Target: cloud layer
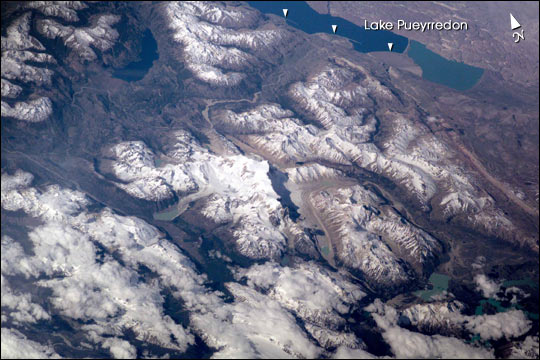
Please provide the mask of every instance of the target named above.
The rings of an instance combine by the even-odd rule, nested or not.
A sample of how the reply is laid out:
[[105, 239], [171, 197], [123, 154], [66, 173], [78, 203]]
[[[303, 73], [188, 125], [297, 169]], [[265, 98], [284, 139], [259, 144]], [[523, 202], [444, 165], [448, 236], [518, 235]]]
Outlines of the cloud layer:
[[[199, 273], [191, 260], [175, 245], [167, 240], [159, 230], [139, 218], [119, 215], [108, 208], [97, 206], [82, 193], [52, 185], [38, 188], [32, 187], [33, 175], [18, 170], [12, 175], [4, 173], [1, 178], [1, 201], [3, 210], [20, 211], [39, 221], [28, 233], [29, 249], [23, 247], [17, 239], [4, 235], [1, 242], [2, 296], [2, 356], [11, 357], [16, 349], [27, 356], [52, 357], [59, 355], [49, 344], [51, 338], [44, 337], [39, 344], [24, 333], [34, 324], [52, 324], [56, 317], [72, 321], [79, 338], [92, 348], [108, 351], [111, 357], [134, 357], [143, 355], [136, 344], [126, 336], [126, 332], [133, 333], [136, 340], [181, 354], [194, 345], [197, 335], [215, 351], [213, 357], [279, 358], [284, 357], [371, 357], [362, 340], [352, 331], [348, 319], [367, 293], [345, 273], [327, 269], [317, 262], [296, 260], [293, 265], [283, 266], [271, 261], [242, 268], [228, 264], [236, 280], [224, 284], [232, 299], [209, 287], [206, 275]], [[427, 336], [398, 326], [398, 316], [406, 314], [415, 326], [437, 320], [480, 336], [484, 340], [512, 339], [527, 332], [532, 326], [522, 311], [516, 310], [493, 315], [465, 316], [458, 305], [453, 311], [431, 311], [428, 305], [416, 305], [401, 313], [377, 300], [367, 308], [396, 357], [494, 357], [492, 352], [465, 343], [457, 338], [437, 335]], [[167, 314], [164, 298], [168, 294], [175, 298], [188, 316], [189, 321], [179, 322]], [[490, 285], [489, 280], [478, 277], [477, 283]], [[37, 297], [35, 291], [49, 295]], [[436, 319], [425, 314], [439, 314]], [[528, 343], [521, 346], [529, 350]]]

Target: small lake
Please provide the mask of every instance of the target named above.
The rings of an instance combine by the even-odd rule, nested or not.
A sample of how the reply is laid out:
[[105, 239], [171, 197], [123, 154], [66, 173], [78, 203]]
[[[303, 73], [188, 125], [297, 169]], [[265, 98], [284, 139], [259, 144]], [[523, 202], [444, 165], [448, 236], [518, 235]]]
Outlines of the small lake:
[[[409, 40], [405, 37], [386, 30], [366, 30], [362, 27], [341, 18], [325, 14], [319, 14], [304, 1], [282, 1], [278, 2], [268, 1], [248, 1], [249, 5], [266, 14], [272, 14], [283, 17], [283, 9], [288, 8], [287, 24], [309, 34], [320, 33], [334, 34], [330, 25], [338, 25], [336, 35], [347, 38], [351, 41], [355, 50], [363, 53], [379, 51], [389, 51], [387, 43], [394, 43], [392, 52], [403, 53], [409, 44]], [[476, 84], [483, 74], [483, 69], [447, 59], [429, 50], [422, 44], [411, 40], [407, 54], [422, 70], [424, 79], [458, 90], [463, 91], [471, 88]]]
[[324, 256], [329, 256], [330, 252], [329, 246], [326, 245], [321, 247], [321, 251]]
[[524, 278], [526, 279], [514, 280], [510, 280], [504, 281], [502, 285], [507, 288], [509, 287], [516, 286], [520, 287], [521, 286], [529, 286], [534, 289], [538, 289], [539, 287], [539, 283], [537, 279], [536, 281], [531, 278]]
[[154, 213], [152, 217], [156, 220], [165, 221], [171, 221], [175, 219], [176, 217], [180, 215], [178, 204], [176, 204], [162, 211]]
[[421, 298], [425, 301], [429, 301], [432, 296], [440, 294], [447, 290], [449, 283], [450, 277], [442, 274], [433, 273], [429, 278], [429, 282], [432, 286], [432, 289], [421, 290], [414, 293], [417, 296]]
[[[504, 312], [515, 309], [524, 311], [523, 312], [527, 315], [529, 319], [537, 321], [539, 320], [539, 314], [532, 312], [526, 310], [525, 307], [518, 303], [505, 304], [501, 303], [498, 299], [491, 298], [487, 299], [480, 300], [478, 304], [475, 309], [475, 315], [483, 315], [487, 307], [490, 307], [498, 312]], [[526, 279], [512, 280], [503, 281], [502, 285], [503, 289], [507, 289], [511, 287], [517, 287], [521, 288], [525, 287], [525, 290], [529, 292], [529, 288], [534, 291], [538, 291], [538, 282], [530, 278], [524, 278]]]
[[139, 55], [140, 60], [130, 63], [123, 68], [115, 70], [113, 73], [113, 77], [121, 79], [129, 82], [141, 80], [147, 73], [152, 66], [154, 61], [159, 58], [157, 43], [150, 30], [146, 29], [141, 40], [141, 51]]

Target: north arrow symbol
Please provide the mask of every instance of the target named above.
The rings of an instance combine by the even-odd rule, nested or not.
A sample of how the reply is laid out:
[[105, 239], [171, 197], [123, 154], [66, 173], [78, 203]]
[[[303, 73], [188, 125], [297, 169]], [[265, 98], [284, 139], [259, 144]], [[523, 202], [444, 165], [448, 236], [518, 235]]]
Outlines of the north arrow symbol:
[[513, 30], [514, 30], [521, 27], [521, 25], [511, 13], [510, 12], [511, 28]]

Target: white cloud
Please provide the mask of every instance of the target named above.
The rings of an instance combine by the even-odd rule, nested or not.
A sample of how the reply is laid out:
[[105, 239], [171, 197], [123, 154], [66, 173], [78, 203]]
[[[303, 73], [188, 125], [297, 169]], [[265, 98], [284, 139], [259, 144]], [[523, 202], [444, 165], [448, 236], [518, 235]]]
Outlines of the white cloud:
[[[36, 228], [28, 235], [34, 244], [35, 257], [42, 261], [41, 271], [49, 275], [56, 274], [53, 278], [38, 281], [39, 286], [49, 287], [53, 293], [49, 301], [62, 315], [81, 320], [91, 319], [97, 324], [99, 334], [122, 335], [122, 329], [131, 328], [140, 340], [183, 351], [193, 342], [193, 337], [185, 329], [163, 313], [163, 298], [160, 293], [161, 289], [157, 284], [150, 284], [140, 281], [136, 270], [124, 266], [110, 257], [102, 264], [98, 263], [96, 249], [87, 235], [66, 225], [52, 222]], [[96, 330], [96, 326], [89, 326], [88, 329]], [[172, 335], [176, 340], [171, 340]]]
[[[39, 275], [44, 278], [35, 284], [52, 289], [52, 296], [46, 300], [62, 315], [76, 319], [93, 320], [95, 324], [82, 326], [90, 339], [105, 335], [122, 335], [125, 329], [132, 329], [139, 340], [183, 351], [194, 341], [193, 335], [166, 315], [164, 316], [162, 290], [158, 283], [147, 283], [140, 279], [136, 268], [123, 265], [108, 255], [100, 262], [97, 249], [91, 236], [99, 233], [94, 228], [100, 225], [98, 242], [113, 253], [115, 242], [123, 240], [126, 248], [137, 250], [160, 238], [157, 230], [138, 219], [115, 216], [108, 210], [95, 214], [88, 213], [85, 208], [89, 202], [81, 193], [49, 185], [42, 193], [36, 189], [23, 187], [30, 182], [14, 181], [25, 175], [20, 171], [13, 176], [2, 179], [11, 190], [2, 192], [2, 207], [14, 209], [21, 209], [33, 216], [38, 216], [44, 223], [31, 231], [28, 236], [33, 245], [33, 256], [25, 255], [19, 247], [6, 240], [2, 244], [15, 259], [2, 258], [2, 271], [34, 277]], [[26, 266], [21, 267], [12, 260], [19, 261]], [[9, 186], [14, 183], [18, 186]]]
[[43, 192], [31, 187], [27, 187], [33, 177], [31, 174], [21, 171], [16, 171], [14, 175], [2, 174], [2, 186], [6, 187], [6, 191], [2, 190], [1, 195], [1, 206], [6, 210], [14, 211], [21, 210], [34, 217], [39, 217], [44, 220], [51, 221], [69, 222], [76, 216], [78, 212], [85, 208], [89, 203], [88, 199], [80, 192], [67, 189], [62, 189], [57, 185], [52, 185], [45, 188]]
[[111, 355], [116, 359], [133, 359], [137, 357], [137, 352], [135, 347], [128, 342], [124, 340], [117, 338], [108, 338], [103, 342], [102, 347], [105, 348], [109, 348]]
[[539, 359], [539, 337], [537, 332], [536, 336], [527, 336], [523, 341], [519, 342], [513, 342], [512, 352], [509, 357], [511, 359]]
[[500, 290], [500, 284], [498, 284], [494, 281], [490, 279], [484, 274], [477, 274], [474, 279], [477, 285], [476, 289], [482, 293], [485, 298], [497, 298], [496, 295]]
[[498, 340], [504, 337], [510, 339], [518, 337], [526, 333], [531, 327], [531, 323], [523, 311], [519, 310], [513, 310], [490, 315], [475, 315], [471, 316], [463, 315], [462, 312], [465, 308], [464, 304], [456, 300], [448, 302], [434, 302], [426, 304], [419, 304], [411, 306], [400, 312], [400, 315], [407, 317], [411, 322], [411, 324], [419, 329], [434, 329], [441, 328], [448, 332], [458, 334], [466, 331], [473, 335], [479, 335], [484, 340]]
[[145, 265], [160, 276], [163, 285], [173, 287], [175, 295], [183, 300], [186, 307], [190, 312], [191, 326], [208, 344], [219, 349], [213, 357], [242, 357], [246, 358], [259, 357], [290, 357], [286, 354], [299, 354], [304, 357], [314, 357], [321, 351], [308, 340], [306, 335], [297, 325], [293, 316], [277, 302], [244, 286], [234, 283], [228, 283], [227, 287], [236, 299], [233, 303], [225, 303], [219, 293], [210, 291], [203, 285], [205, 278], [194, 271], [192, 263], [171, 244], [165, 241], [160, 241], [142, 249], [137, 253], [132, 253], [129, 258]]
[[43, 345], [31, 340], [27, 339], [25, 335], [16, 330], [2, 327], [1, 332], [1, 358], [5, 359], [10, 358], [30, 359], [35, 358], [60, 358], [60, 356], [56, 353], [52, 347]]
[[364, 348], [365, 345], [363, 344], [362, 339], [358, 338], [347, 326], [345, 326], [338, 330], [332, 330], [337, 328], [332, 324], [320, 326], [314, 323], [305, 320], [304, 325], [305, 329], [317, 340], [320, 346], [326, 349], [339, 347], [341, 346], [345, 346], [352, 349], [359, 349]]
[[194, 326], [202, 331], [202, 335], [208, 344], [219, 349], [212, 357], [219, 358], [273, 358], [296, 357], [314, 358], [321, 354], [321, 349], [311, 343], [307, 336], [297, 324], [295, 318], [277, 302], [247, 287], [234, 283], [227, 283], [227, 288], [235, 296], [235, 303], [221, 304], [219, 308], [207, 313], [197, 313], [192, 315], [191, 319]]
[[270, 297], [277, 300], [286, 308], [293, 311], [303, 319], [324, 325], [336, 326], [345, 322], [341, 315], [348, 313], [356, 302], [363, 298], [365, 294], [358, 285], [352, 284], [339, 273], [330, 271], [317, 265], [313, 262], [298, 262], [292, 267], [283, 267], [273, 261], [258, 265], [254, 265], [245, 270], [237, 269], [237, 277], [247, 277], [249, 286], [267, 291]]
[[465, 327], [474, 334], [478, 334], [485, 340], [497, 340], [503, 338], [509, 339], [523, 335], [532, 327], [532, 323], [528, 320], [526, 315], [520, 310], [510, 310], [512, 311], [503, 312], [492, 315], [468, 316]]
[[32, 296], [27, 293], [22, 293], [11, 288], [7, 279], [5, 279], [2, 273], [1, 280], [1, 303], [3, 320], [10, 318], [12, 322], [16, 324], [29, 323], [34, 323], [40, 320], [46, 320], [50, 319], [50, 315], [38, 304], [32, 301]]
[[1, 193], [7, 193], [8, 191], [20, 188], [24, 188], [28, 186], [32, 183], [33, 179], [34, 178], [32, 174], [25, 172], [21, 170], [17, 170], [12, 176], [6, 173], [2, 173], [1, 178]]
[[504, 293], [504, 295], [506, 299], [510, 299], [511, 304], [517, 304], [518, 302], [531, 296], [531, 294], [525, 292], [524, 290], [514, 286], [507, 288]]
[[486, 258], [483, 256], [477, 256], [472, 264], [472, 267], [477, 270], [483, 269], [486, 263]]
[[[41, 312], [41, 306], [33, 303], [30, 294], [20, 294], [11, 288], [2, 299], [8, 309], [23, 323], [46, 318], [54, 311], [69, 318], [94, 321], [79, 328], [92, 343], [108, 348], [114, 357], [132, 357], [137, 355], [135, 347], [119, 337], [130, 328], [139, 340], [182, 351], [195, 342], [191, 330], [199, 334], [209, 345], [218, 349], [214, 357], [318, 357], [325, 353], [297, 323], [294, 314], [306, 321], [306, 328], [320, 343], [340, 347], [336, 354], [355, 356], [370, 355], [360, 350], [361, 342], [355, 342], [353, 334], [334, 331], [348, 327], [343, 318], [365, 294], [340, 273], [330, 271], [313, 262], [298, 262], [292, 267], [283, 267], [273, 262], [253, 266], [247, 269], [234, 269], [236, 278], [247, 278], [247, 287], [236, 283], [226, 283], [227, 288], [234, 296], [234, 302], [224, 302], [222, 294], [205, 287], [206, 276], [198, 273], [193, 263], [173, 244], [167, 241], [157, 229], [138, 218], [117, 215], [107, 208], [91, 214], [86, 208], [90, 201], [81, 193], [50, 185], [42, 191], [28, 187], [30, 177], [18, 172], [17, 178], [2, 178], [7, 190], [2, 192], [2, 207], [21, 209], [44, 222], [27, 235], [33, 246], [32, 255], [26, 254], [18, 243], [7, 237], [2, 238], [2, 274], [23, 275], [29, 282], [41, 276], [35, 285], [50, 288], [53, 296], [43, 300], [49, 304], [51, 313]], [[396, 356], [421, 356], [423, 351], [432, 356], [492, 356], [490, 352], [467, 345], [456, 339], [438, 336], [430, 337], [408, 331], [397, 326], [397, 312], [384, 304], [375, 303], [372, 307], [373, 315]], [[510, 337], [522, 333], [527, 327], [517, 313], [511, 313], [512, 318], [466, 318], [470, 330], [494, 338], [500, 335]], [[162, 291], [169, 291], [182, 302], [190, 317], [190, 329], [186, 329], [164, 314]], [[140, 264], [149, 268], [157, 277], [150, 281], [140, 277], [138, 271]], [[492, 326], [494, 321], [499, 324], [514, 321], [506, 330]], [[317, 330], [326, 326], [333, 330], [324, 334]], [[3, 290], [10, 285], [2, 279]]]
[[14, 323], [18, 324], [27, 322], [34, 323], [39, 320], [45, 320], [50, 319], [50, 315], [38, 304], [32, 301], [31, 294], [23, 292], [13, 289], [5, 276], [21, 273], [27, 276], [31, 273], [37, 273], [35, 265], [27, 259], [21, 246], [10, 237], [6, 235], [1, 239], [1, 292], [2, 320], [10, 318]]
[[[209, 345], [220, 349], [214, 356], [279, 357], [299, 356], [316, 357], [321, 351], [297, 324], [294, 316], [277, 302], [247, 287], [232, 283], [226, 285], [235, 296], [234, 303], [224, 303], [221, 293], [209, 290], [205, 285], [206, 277], [197, 273], [193, 264], [176, 246], [166, 240], [157, 229], [137, 218], [116, 215], [108, 208], [92, 214], [85, 208], [89, 202], [81, 193], [50, 185], [42, 191], [22, 186], [2, 193], [2, 206], [19, 209], [39, 218], [45, 223], [30, 231], [29, 238], [34, 245], [33, 256], [26, 255], [14, 246], [9, 249], [20, 259], [26, 259], [28, 266], [18, 269], [15, 263], [4, 264], [11, 272], [28, 275], [31, 282], [36, 275], [43, 277], [36, 285], [51, 288], [52, 296], [46, 299], [54, 310], [67, 317], [93, 322], [80, 327], [88, 340], [101, 346], [108, 345], [112, 356], [125, 356], [133, 349], [122, 342], [111, 340], [105, 344], [106, 338], [122, 336], [126, 328], [133, 330], [139, 340], [182, 351], [195, 340], [189, 331], [164, 314], [162, 292], [169, 290], [181, 301], [190, 315], [192, 329], [201, 335]], [[148, 282], [138, 276], [139, 265], [145, 265], [158, 277]], [[98, 255], [98, 244], [105, 249], [105, 254]]]
[[282, 307], [290, 311], [303, 320], [305, 329], [322, 347], [331, 348], [345, 345], [351, 348], [360, 348], [364, 344], [349, 328], [344, 316], [353, 310], [356, 303], [366, 295], [359, 285], [353, 283], [341, 273], [329, 270], [314, 262], [306, 262], [296, 259], [294, 266], [281, 266], [274, 262], [267, 262], [263, 264], [254, 265], [247, 269], [236, 268], [232, 271], [237, 279], [247, 278], [247, 285], [272, 299], [276, 300]]
[[20, 244], [16, 242], [10, 236], [3, 236], [1, 240], [1, 271], [3, 275], [8, 275], [23, 274], [27, 279], [30, 275], [34, 276], [38, 274], [39, 270], [36, 265], [24, 252]]
[[340, 346], [335, 352], [332, 356], [332, 358], [337, 359], [376, 359], [377, 357], [361, 349], [352, 349], [345, 346]]
[[222, 259], [224, 262], [231, 263], [233, 262], [231, 258], [228, 256], [219, 251], [219, 250], [212, 249], [208, 252], [208, 256], [211, 258], [218, 259]]
[[439, 335], [429, 336], [414, 332], [408, 330], [397, 326], [398, 314], [396, 310], [377, 299], [377, 300], [365, 309], [373, 314], [372, 316], [379, 328], [383, 329], [382, 336], [390, 346], [392, 351], [396, 357], [401, 358], [493, 358], [493, 353], [482, 348], [478, 348], [467, 344], [456, 338], [441, 336]]
[[473, 347], [455, 338], [440, 336], [441, 335], [428, 336], [410, 331], [399, 327], [390, 327], [383, 333], [383, 337], [390, 345], [395, 356], [399, 358], [451, 358], [474, 359], [493, 358], [493, 354], [484, 349]]

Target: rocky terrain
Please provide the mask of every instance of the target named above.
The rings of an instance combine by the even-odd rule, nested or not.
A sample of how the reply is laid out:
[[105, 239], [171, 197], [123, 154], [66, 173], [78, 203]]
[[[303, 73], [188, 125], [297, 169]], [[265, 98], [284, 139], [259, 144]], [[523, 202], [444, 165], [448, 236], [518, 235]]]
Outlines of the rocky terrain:
[[[392, 57], [354, 51], [350, 43], [323, 33], [309, 35], [242, 3], [169, 2], [165, 3], [135, 3], [33, 2], [2, 4], [2, 357], [30, 356], [67, 357], [383, 357], [538, 357], [538, 192], [536, 128], [523, 136], [523, 127], [537, 117], [537, 98], [523, 89], [506, 98], [500, 79], [488, 72], [472, 91], [460, 92], [427, 82]], [[490, 134], [496, 149], [518, 150], [505, 142], [514, 135], [523, 140], [520, 154], [514, 157], [515, 174], [501, 174], [511, 155], [497, 154], [471, 139], [497, 120], [502, 126]], [[114, 74], [143, 59], [146, 30], [157, 44], [157, 54], [135, 81]], [[437, 271], [452, 278], [447, 289], [426, 299], [416, 293], [433, 289], [430, 276]], [[500, 64], [495, 57], [492, 63], [473, 63], [494, 72]], [[502, 76], [519, 84], [530, 84], [510, 71]], [[442, 55], [455, 59], [459, 55], [440, 50]], [[513, 116], [520, 125], [514, 129], [508, 119]]]
[[[484, 69], [484, 74], [478, 85], [466, 94], [450, 94], [445, 91], [441, 93], [436, 86], [428, 86], [425, 93], [412, 84], [407, 75], [402, 83], [400, 73], [411, 71], [412, 65], [401, 59], [389, 59], [390, 74], [394, 77], [394, 85], [416, 98], [424, 110], [437, 116], [438, 121], [426, 124], [434, 131], [459, 131], [459, 150], [467, 157], [467, 161], [482, 163], [487, 173], [494, 175], [500, 182], [495, 186], [504, 193], [504, 198], [514, 198], [514, 202], [527, 202], [528, 213], [538, 218], [537, 188], [534, 184], [539, 163], [537, 145], [539, 140], [538, 109], [525, 105], [538, 102], [538, 11], [538, 4], [532, 2], [471, 4], [464, 2], [436, 2], [427, 6], [420, 2], [412, 2], [405, 7], [398, 3], [388, 2], [383, 5], [373, 2], [308, 2], [317, 12], [342, 17], [363, 27], [365, 21], [391, 21], [395, 24], [399, 18], [408, 21], [466, 21], [469, 25], [468, 31], [408, 31], [393, 29], [396, 33], [421, 42], [430, 49], [446, 58]], [[510, 25], [510, 12], [518, 19], [526, 36], [526, 40], [515, 44]], [[518, 156], [524, 161], [514, 161]], [[515, 199], [513, 194], [517, 194], [521, 199]], [[439, 116], [453, 113], [449, 116]]]
[[[392, 31], [421, 42], [431, 49], [449, 59], [467, 63], [500, 73], [505, 80], [516, 82], [532, 89], [538, 86], [538, 64], [535, 60], [538, 56], [538, 35], [539, 29], [537, 20], [538, 4], [531, 2], [523, 2], [519, 4], [490, 2], [483, 5], [476, 3], [471, 5], [465, 2], [436, 2], [427, 6], [417, 1], [404, 6], [396, 2], [388, 2], [382, 5], [378, 3], [369, 1], [360, 3], [344, 2], [308, 2], [316, 11], [341, 17], [364, 26], [364, 20], [376, 22], [380, 21], [390, 21], [397, 25], [397, 20], [412, 21], [446, 21], [450, 20], [467, 22], [469, 29], [465, 31], [409, 31], [395, 27]], [[516, 46], [510, 24], [510, 12], [516, 17], [524, 29], [525, 41]]]

